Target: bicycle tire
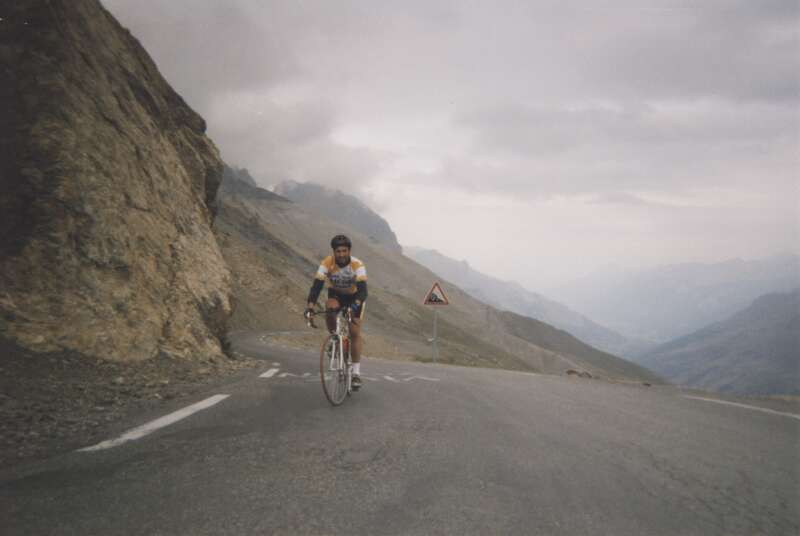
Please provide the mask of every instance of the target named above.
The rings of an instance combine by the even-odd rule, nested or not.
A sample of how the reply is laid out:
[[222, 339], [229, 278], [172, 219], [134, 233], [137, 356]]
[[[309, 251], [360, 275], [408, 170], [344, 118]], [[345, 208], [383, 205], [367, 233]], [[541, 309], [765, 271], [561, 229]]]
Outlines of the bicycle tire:
[[348, 394], [348, 377], [347, 364], [343, 362], [341, 367], [331, 367], [331, 356], [338, 352], [341, 343], [337, 336], [333, 335], [329, 335], [323, 343], [320, 354], [320, 377], [324, 393], [328, 401], [334, 406], [340, 405], [345, 399]]

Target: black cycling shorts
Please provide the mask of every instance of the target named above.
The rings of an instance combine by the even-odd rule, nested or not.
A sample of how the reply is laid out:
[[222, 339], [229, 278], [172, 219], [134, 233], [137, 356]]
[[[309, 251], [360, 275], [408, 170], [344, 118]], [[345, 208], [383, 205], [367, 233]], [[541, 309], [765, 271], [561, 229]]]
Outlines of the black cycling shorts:
[[[328, 289], [328, 298], [337, 300], [341, 307], [347, 307], [353, 304], [356, 298], [356, 294], [341, 294], [331, 289]], [[365, 315], [365, 301], [354, 311], [353, 318], [364, 320]]]

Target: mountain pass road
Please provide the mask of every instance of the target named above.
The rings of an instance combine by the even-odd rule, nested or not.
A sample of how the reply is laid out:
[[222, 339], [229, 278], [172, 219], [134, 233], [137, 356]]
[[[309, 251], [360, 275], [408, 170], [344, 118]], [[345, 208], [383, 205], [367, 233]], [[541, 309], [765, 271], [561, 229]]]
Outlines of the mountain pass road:
[[240, 352], [264, 360], [263, 370], [188, 400], [176, 401], [158, 413], [125, 423], [101, 445], [4, 470], [0, 475], [0, 532], [5, 535], [58, 534], [246, 535], [259, 534], [474, 534], [663, 535], [799, 534], [800, 529], [800, 417], [688, 397], [677, 389], [494, 370], [369, 359], [363, 365], [364, 388], [335, 409], [327, 403], [318, 380], [318, 355], [268, 346], [259, 334], [236, 335], [233, 346]]

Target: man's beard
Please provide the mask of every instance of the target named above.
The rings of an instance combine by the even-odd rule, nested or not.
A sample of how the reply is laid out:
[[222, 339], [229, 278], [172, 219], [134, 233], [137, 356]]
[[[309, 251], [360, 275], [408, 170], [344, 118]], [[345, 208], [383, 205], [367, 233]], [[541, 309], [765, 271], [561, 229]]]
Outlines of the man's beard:
[[336, 264], [341, 268], [343, 268], [347, 266], [351, 262], [351, 258], [352, 257], [348, 256], [341, 262], [337, 259], [335, 259]]

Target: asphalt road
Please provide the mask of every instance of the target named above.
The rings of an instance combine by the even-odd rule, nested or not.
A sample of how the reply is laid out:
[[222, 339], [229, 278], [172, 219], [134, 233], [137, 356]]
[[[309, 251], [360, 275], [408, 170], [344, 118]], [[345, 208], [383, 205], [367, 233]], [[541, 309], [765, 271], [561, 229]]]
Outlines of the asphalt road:
[[316, 355], [266, 347], [256, 336], [242, 335], [234, 343], [241, 352], [264, 358], [264, 379], [257, 374], [128, 423], [120, 423], [108, 438], [218, 393], [228, 398], [139, 439], [95, 451], [72, 452], [0, 473], [0, 533], [5, 534], [193, 534], [507, 534], [632, 535], [797, 534], [800, 529], [800, 418], [687, 398], [678, 390], [501, 371], [372, 360], [364, 364], [365, 387], [336, 409], [327, 404], [318, 382]]

